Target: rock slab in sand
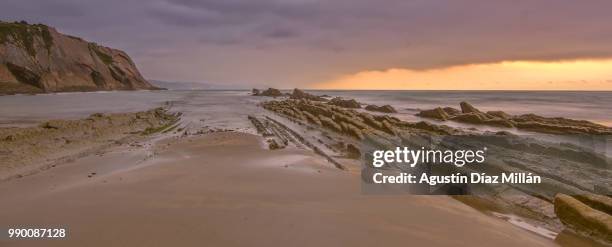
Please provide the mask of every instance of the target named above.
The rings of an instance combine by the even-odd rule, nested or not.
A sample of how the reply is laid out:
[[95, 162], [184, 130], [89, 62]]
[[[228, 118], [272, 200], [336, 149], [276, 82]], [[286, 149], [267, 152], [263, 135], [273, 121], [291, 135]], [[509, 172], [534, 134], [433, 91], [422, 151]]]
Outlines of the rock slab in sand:
[[555, 212], [559, 219], [565, 224], [580, 232], [598, 237], [612, 243], [612, 216], [603, 212], [592, 208], [573, 197], [563, 194], [559, 194], [555, 197], [554, 204]]

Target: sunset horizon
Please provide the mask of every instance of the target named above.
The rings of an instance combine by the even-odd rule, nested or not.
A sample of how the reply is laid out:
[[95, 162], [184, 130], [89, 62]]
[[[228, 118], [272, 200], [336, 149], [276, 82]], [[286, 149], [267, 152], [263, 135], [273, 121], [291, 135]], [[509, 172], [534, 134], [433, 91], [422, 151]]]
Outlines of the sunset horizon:
[[580, 60], [545, 61], [505, 61], [494, 63], [461, 65], [432, 69], [414, 70], [398, 68], [394, 68], [383, 70], [359, 72], [351, 75], [343, 76], [335, 80], [316, 84], [311, 89], [345, 90], [484, 90], [555, 91], [612, 91], [612, 59], [582, 59]]
[[[365, 0], [352, 1], [336, 0], [324, 5], [310, 0], [284, 1], [264, 0], [253, 3], [237, 0], [226, 1], [208, 0], [196, 1], [186, 0], [132, 1], [126, 3], [116, 0], [103, 3], [89, 2], [69, 3], [64, 0], [38, 3], [7, 0], [0, 12], [0, 20], [11, 22], [24, 20], [29, 23], [41, 23], [55, 28], [61, 33], [76, 36], [128, 52], [144, 78], [168, 81], [209, 83], [247, 88], [256, 87], [338, 89], [359, 89], [540, 90], [612, 90], [612, 74], [600, 70], [612, 67], [611, 26], [606, 24], [612, 21], [607, 10], [612, 7], [610, 2], [598, 0], [579, 5], [569, 1], [488, 1], [480, 0], [458, 1], [388, 1], [383, 4]], [[501, 63], [526, 63], [539, 64], [530, 68], [508, 68]], [[552, 69], [545, 64], [554, 65], [561, 61], [584, 61]], [[561, 78], [555, 74], [568, 75], [565, 70], [571, 70], [570, 78]], [[117, 18], [104, 12], [115, 12], [125, 18]]]

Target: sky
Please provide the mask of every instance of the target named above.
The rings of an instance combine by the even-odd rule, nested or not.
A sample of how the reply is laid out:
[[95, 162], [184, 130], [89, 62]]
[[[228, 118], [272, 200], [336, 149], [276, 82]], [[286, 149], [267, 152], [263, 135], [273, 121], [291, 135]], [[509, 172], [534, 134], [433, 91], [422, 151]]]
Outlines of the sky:
[[1, 0], [0, 5], [0, 19], [6, 21], [21, 20], [53, 26], [62, 32], [126, 51], [133, 59], [144, 76], [149, 79], [198, 82], [249, 87], [345, 89], [445, 89], [612, 90], [612, 0], [498, 0], [177, 0]]

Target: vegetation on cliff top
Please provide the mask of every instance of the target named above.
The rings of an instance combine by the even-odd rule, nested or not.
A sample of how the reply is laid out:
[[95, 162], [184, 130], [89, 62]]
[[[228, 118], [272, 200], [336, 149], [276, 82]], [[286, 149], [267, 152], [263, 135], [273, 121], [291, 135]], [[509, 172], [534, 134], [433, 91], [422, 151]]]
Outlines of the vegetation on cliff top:
[[19, 45], [23, 47], [28, 53], [32, 57], [36, 56], [35, 41], [36, 36], [40, 36], [48, 53], [53, 45], [53, 39], [50, 33], [48, 26], [41, 24], [37, 24], [31, 25], [24, 21], [11, 23], [9, 22], [4, 22], [0, 21], [0, 45], [10, 41], [14, 42]]

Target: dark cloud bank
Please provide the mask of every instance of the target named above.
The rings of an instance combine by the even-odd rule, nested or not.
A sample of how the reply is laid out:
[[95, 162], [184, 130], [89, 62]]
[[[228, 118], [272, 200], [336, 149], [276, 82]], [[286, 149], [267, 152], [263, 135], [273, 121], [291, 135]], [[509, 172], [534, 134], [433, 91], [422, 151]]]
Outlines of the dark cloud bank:
[[83, 37], [110, 46], [126, 50], [131, 55], [148, 78], [291, 87], [329, 79], [342, 74], [374, 69], [401, 68], [424, 69], [452, 65], [510, 60], [550, 60], [612, 57], [612, 1], [602, 0], [583, 1], [551, 0], [528, 1], [452, 0], [441, 1], [427, 0], [389, 0], [385, 1], [345, 0], [326, 1], [316, 0], [114, 0], [99, 1], [66, 0], [3, 0], [0, 4], [0, 20], [24, 20], [49, 24], [63, 32]]

